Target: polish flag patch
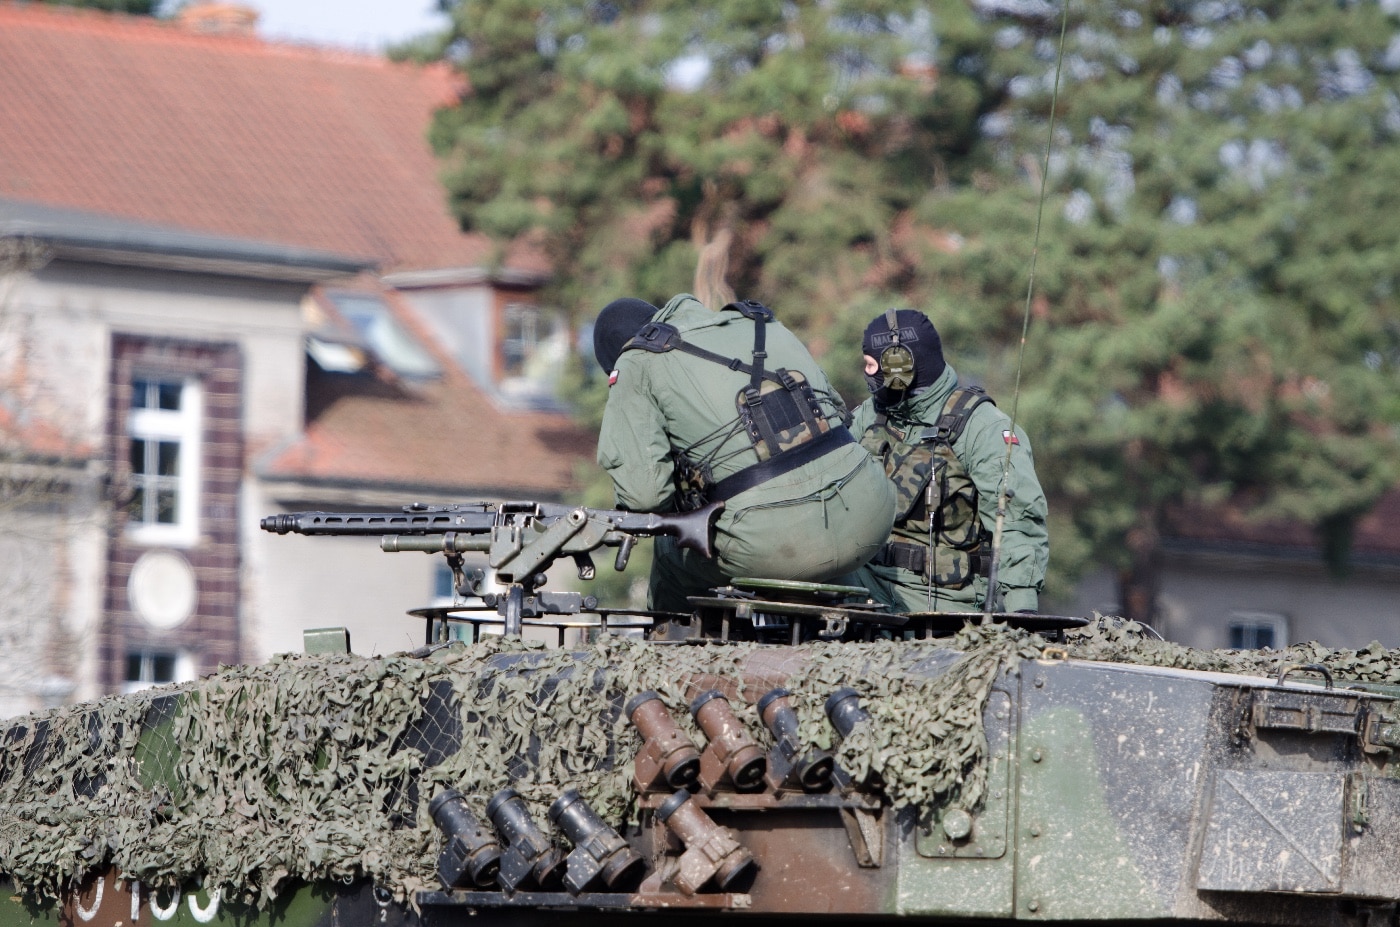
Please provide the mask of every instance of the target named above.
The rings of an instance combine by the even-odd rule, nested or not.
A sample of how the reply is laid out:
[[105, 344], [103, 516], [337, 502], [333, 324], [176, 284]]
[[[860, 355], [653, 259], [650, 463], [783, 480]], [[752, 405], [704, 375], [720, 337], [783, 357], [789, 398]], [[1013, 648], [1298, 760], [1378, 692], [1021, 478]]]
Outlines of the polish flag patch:
[[608, 380], [608, 386], [611, 387], [618, 381], [618, 371], [615, 369], [609, 373]]
[[1019, 438], [1010, 430], [1003, 430], [1003, 439], [1005, 443], [1012, 445], [1019, 445]]

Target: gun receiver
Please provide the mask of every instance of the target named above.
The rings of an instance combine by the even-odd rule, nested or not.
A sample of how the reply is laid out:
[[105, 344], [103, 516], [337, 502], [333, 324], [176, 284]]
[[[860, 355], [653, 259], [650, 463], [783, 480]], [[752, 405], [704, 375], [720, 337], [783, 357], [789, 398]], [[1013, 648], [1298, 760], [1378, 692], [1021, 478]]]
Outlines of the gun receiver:
[[[524, 501], [499, 503], [481, 502], [437, 506], [418, 503], [404, 506], [400, 512], [302, 512], [268, 516], [261, 520], [261, 529], [281, 535], [292, 533], [313, 536], [381, 536], [381, 549], [387, 552], [415, 551], [446, 554], [459, 590], [466, 586], [462, 571], [462, 552], [484, 552], [498, 580], [510, 587], [502, 613], [506, 620], [506, 633], [517, 633], [526, 593], [532, 594], [544, 581], [543, 571], [561, 555], [574, 558], [580, 579], [591, 580], [596, 574], [590, 553], [601, 547], [616, 547], [615, 570], [624, 570], [637, 539], [661, 535], [675, 538], [678, 545], [708, 558], [712, 556], [711, 538], [714, 520], [725, 506], [721, 501], [685, 514], [639, 513]], [[547, 610], [577, 612], [581, 605], [562, 601]]]

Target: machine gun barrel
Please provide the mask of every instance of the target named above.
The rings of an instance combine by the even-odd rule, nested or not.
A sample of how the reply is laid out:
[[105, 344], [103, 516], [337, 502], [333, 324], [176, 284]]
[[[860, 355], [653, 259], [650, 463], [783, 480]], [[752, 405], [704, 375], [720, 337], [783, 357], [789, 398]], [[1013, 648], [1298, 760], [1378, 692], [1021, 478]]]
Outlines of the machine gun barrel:
[[267, 516], [261, 520], [261, 529], [281, 535], [292, 533], [311, 536], [382, 536], [382, 548], [388, 551], [409, 550], [443, 552], [491, 549], [496, 530], [506, 528], [545, 531], [560, 523], [592, 528], [578, 541], [591, 549], [600, 546], [628, 547], [637, 537], [674, 536], [678, 545], [708, 558], [712, 556], [711, 536], [714, 519], [724, 506], [719, 502], [690, 513], [662, 514], [586, 508], [534, 502], [477, 503], [442, 505], [408, 504], [399, 512], [300, 512]]
[[440, 534], [451, 531], [488, 532], [497, 521], [497, 515], [484, 503], [445, 506], [427, 506], [419, 504], [404, 506], [401, 512], [371, 513], [341, 512], [301, 512], [268, 516], [261, 519], [261, 529], [281, 535], [292, 533], [310, 536], [364, 536], [394, 534], [419, 535]]

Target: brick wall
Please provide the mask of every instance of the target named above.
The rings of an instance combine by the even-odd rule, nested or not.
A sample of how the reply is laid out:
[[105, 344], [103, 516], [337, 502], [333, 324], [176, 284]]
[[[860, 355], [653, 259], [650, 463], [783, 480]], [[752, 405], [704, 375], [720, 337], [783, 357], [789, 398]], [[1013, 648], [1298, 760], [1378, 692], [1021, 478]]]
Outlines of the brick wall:
[[107, 441], [107, 457], [119, 495], [130, 487], [128, 419], [134, 377], [197, 379], [202, 385], [203, 396], [199, 502], [199, 537], [193, 547], [170, 548], [185, 557], [194, 572], [198, 600], [192, 615], [177, 627], [165, 631], [148, 626], [132, 609], [126, 588], [133, 567], [143, 554], [158, 547], [131, 541], [123, 514], [114, 518], [108, 552], [99, 661], [102, 684], [107, 691], [119, 691], [124, 680], [126, 652], [140, 647], [184, 651], [192, 657], [197, 676], [213, 671], [219, 664], [240, 662], [240, 599], [239, 496], [244, 464], [243, 412], [243, 362], [239, 345], [113, 334]]

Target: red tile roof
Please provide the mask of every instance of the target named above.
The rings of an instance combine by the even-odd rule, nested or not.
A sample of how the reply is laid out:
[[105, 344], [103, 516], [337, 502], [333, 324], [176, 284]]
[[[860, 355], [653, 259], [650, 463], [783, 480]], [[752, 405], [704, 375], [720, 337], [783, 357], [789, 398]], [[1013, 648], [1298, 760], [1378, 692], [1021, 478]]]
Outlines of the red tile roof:
[[[1321, 551], [1315, 531], [1305, 523], [1295, 520], [1256, 520], [1245, 517], [1238, 508], [1226, 505], [1207, 509], [1197, 506], [1181, 506], [1169, 512], [1166, 534], [1179, 543], [1197, 543], [1212, 547], [1246, 547], [1253, 550], [1315, 555]], [[1400, 491], [1393, 490], [1382, 495], [1372, 510], [1357, 520], [1353, 534], [1352, 553], [1354, 557], [1393, 561], [1400, 556], [1400, 532], [1395, 529], [1400, 523]]]
[[320, 480], [353, 485], [389, 485], [447, 491], [463, 490], [504, 498], [527, 498], [577, 488], [573, 466], [593, 453], [593, 440], [563, 415], [536, 413], [505, 416], [494, 412], [489, 402], [464, 376], [450, 374], [440, 382], [411, 387], [380, 382], [368, 389], [358, 376], [315, 372], [309, 376], [308, 389], [316, 416], [307, 426], [304, 438], [278, 455], [260, 471], [266, 477]]
[[[426, 134], [434, 108], [454, 102], [464, 85], [449, 68], [396, 64], [377, 56], [265, 42], [248, 35], [201, 34], [170, 21], [0, 0], [0, 196], [234, 237], [378, 259], [381, 272], [479, 268], [493, 259], [493, 246], [483, 237], [462, 234], [451, 216]], [[261, 472], [275, 478], [433, 488], [510, 496], [555, 495], [573, 486], [575, 465], [593, 452], [593, 439], [560, 414], [502, 411], [418, 328], [419, 340], [435, 352], [446, 373], [440, 381], [407, 387], [386, 376], [308, 375], [306, 433], [295, 444], [262, 461]], [[47, 429], [0, 420], [0, 437], [38, 452], [84, 452], [57, 446]], [[506, 269], [536, 274], [547, 269], [537, 256], [515, 248]], [[409, 309], [380, 291], [408, 327], [417, 328]]]
[[[478, 266], [492, 257], [489, 241], [462, 233], [450, 215], [426, 134], [433, 109], [456, 100], [464, 85], [448, 67], [397, 64], [377, 56], [265, 42], [250, 36], [199, 34], [170, 21], [0, 0], [0, 196], [84, 209], [139, 220], [379, 259], [384, 271]], [[543, 265], [522, 257], [532, 271]]]

